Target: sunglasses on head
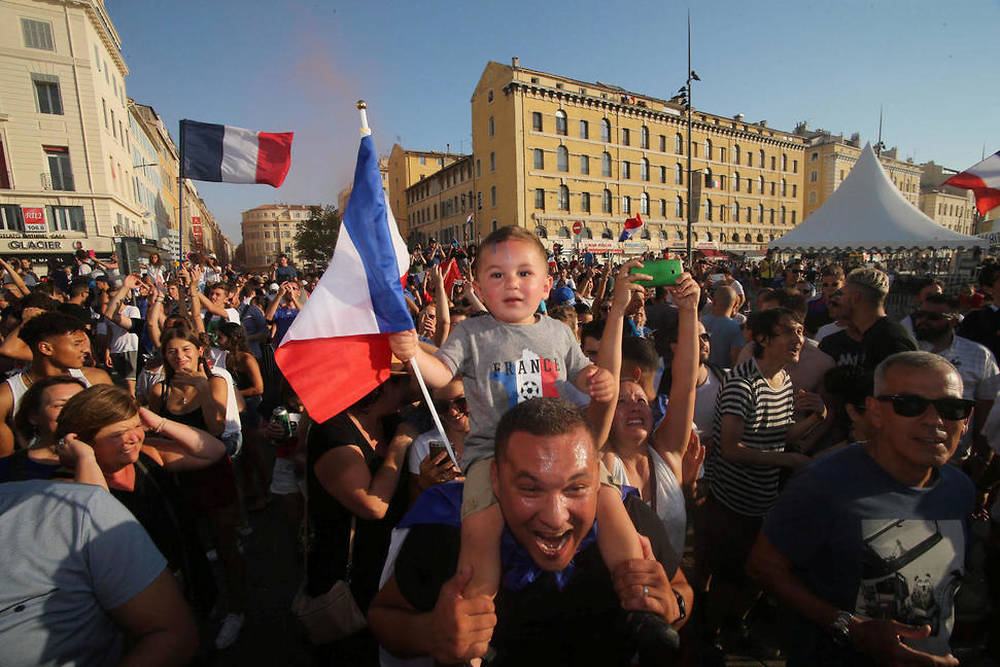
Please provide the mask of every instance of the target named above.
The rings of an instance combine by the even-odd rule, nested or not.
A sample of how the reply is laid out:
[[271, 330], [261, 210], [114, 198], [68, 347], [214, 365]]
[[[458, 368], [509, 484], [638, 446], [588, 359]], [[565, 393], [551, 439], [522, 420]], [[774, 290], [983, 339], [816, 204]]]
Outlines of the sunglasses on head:
[[929, 399], [918, 395], [900, 394], [876, 396], [876, 399], [883, 402], [891, 402], [895, 413], [902, 417], [918, 417], [924, 414], [929, 406], [933, 405], [939, 416], [943, 419], [951, 421], [963, 420], [969, 417], [974, 406], [974, 401], [965, 399], [950, 397], [935, 399]]
[[699, 338], [702, 340], [706, 341], [710, 341], [711, 339], [711, 334], [706, 332], [707, 333], [703, 333], [699, 334]]
[[453, 407], [458, 412], [462, 414], [468, 413], [468, 408], [467, 401], [465, 396], [461, 396], [451, 399], [434, 399], [433, 404], [438, 413], [446, 413]]

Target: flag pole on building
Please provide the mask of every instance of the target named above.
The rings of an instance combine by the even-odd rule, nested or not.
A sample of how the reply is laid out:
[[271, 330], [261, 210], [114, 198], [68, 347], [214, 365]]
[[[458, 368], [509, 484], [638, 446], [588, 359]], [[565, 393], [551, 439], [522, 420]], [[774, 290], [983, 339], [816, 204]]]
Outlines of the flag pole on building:
[[[428, 389], [422, 375], [415, 357], [409, 361], [413, 372], [437, 430], [452, 462], [458, 467], [458, 461], [451, 444], [446, 434]], [[367, 116], [367, 103], [363, 100], [358, 100], [357, 105], [361, 119], [361, 125], [360, 132], [362, 136], [370, 136], [372, 132], [369, 126]]]

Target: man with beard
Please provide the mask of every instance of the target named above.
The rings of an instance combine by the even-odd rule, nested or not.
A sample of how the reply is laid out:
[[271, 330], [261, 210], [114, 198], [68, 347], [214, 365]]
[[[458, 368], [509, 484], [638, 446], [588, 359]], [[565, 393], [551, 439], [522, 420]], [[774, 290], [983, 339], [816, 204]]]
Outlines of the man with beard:
[[917, 350], [916, 343], [903, 326], [889, 319], [886, 314], [884, 303], [889, 291], [889, 279], [885, 273], [877, 269], [860, 268], [853, 271], [848, 275], [840, 303], [841, 317], [850, 321], [861, 334], [861, 353], [860, 364], [863, 368], [873, 371], [882, 360], [897, 352]]
[[976, 401], [970, 431], [961, 440], [955, 456], [956, 460], [965, 460], [972, 447], [978, 453], [990, 454], [990, 447], [981, 431], [1000, 388], [1000, 370], [992, 352], [984, 346], [954, 333], [959, 306], [956, 300], [941, 294], [932, 294], [924, 298], [921, 308], [911, 315], [918, 343], [922, 350], [933, 352], [947, 360], [954, 366], [962, 377], [964, 398]]

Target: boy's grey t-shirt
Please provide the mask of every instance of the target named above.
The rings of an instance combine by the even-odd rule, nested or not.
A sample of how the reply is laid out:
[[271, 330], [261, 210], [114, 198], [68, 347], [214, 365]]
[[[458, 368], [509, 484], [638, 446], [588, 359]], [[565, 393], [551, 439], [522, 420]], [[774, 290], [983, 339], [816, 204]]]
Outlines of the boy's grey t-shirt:
[[497, 321], [493, 316], [488, 315], [464, 320], [457, 325], [435, 355], [462, 379], [470, 413], [470, 431], [466, 438], [462, 466], [463, 471], [476, 461], [493, 455], [495, 430], [500, 417], [510, 408], [526, 400], [546, 396], [568, 397], [567, 388], [580, 371], [593, 364], [582, 352], [572, 330], [564, 323], [541, 315], [533, 325], [513, 325]]

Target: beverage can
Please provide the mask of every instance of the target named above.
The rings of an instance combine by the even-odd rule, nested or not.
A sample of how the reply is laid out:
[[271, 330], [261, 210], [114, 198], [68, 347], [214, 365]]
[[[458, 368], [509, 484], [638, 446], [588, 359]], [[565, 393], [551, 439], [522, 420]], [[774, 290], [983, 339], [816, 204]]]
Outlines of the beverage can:
[[290, 419], [288, 410], [283, 406], [277, 406], [272, 413], [272, 421], [282, 426], [284, 438], [289, 438], [292, 434]]

